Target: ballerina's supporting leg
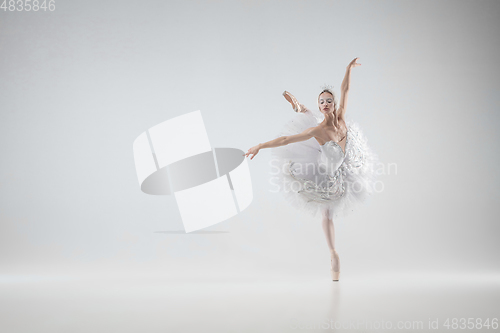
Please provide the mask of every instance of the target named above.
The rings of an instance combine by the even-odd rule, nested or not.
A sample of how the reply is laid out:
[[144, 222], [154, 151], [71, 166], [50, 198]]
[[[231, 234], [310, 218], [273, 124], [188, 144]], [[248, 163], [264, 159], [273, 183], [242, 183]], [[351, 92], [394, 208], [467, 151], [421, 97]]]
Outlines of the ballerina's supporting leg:
[[335, 234], [333, 221], [330, 217], [329, 210], [325, 208], [322, 212], [322, 225], [323, 229], [331, 255], [331, 263], [332, 267], [335, 272], [339, 272], [340, 270], [339, 258], [337, 253], [335, 249]]

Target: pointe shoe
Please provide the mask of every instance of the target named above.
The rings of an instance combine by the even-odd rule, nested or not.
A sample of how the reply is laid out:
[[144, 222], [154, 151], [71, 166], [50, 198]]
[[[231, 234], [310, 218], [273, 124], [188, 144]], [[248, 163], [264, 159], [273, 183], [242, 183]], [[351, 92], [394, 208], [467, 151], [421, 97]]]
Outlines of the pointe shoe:
[[301, 104], [299, 103], [295, 97], [288, 92], [284, 90], [283, 95], [288, 102], [291, 103], [293, 108], [295, 112], [302, 113], [300, 112], [305, 112], [306, 108]]
[[340, 271], [339, 272], [335, 272], [332, 267], [331, 269], [332, 281], [339, 281], [339, 277]]
[[[333, 281], [337, 281], [339, 280], [340, 268], [340, 263], [339, 266], [339, 271], [334, 271], [333, 267], [331, 267], [330, 272], [331, 270], [332, 279]], [[331, 254], [331, 260], [332, 260], [336, 257], [338, 263], [339, 261], [339, 260], [337, 252], [334, 250], [330, 250]]]

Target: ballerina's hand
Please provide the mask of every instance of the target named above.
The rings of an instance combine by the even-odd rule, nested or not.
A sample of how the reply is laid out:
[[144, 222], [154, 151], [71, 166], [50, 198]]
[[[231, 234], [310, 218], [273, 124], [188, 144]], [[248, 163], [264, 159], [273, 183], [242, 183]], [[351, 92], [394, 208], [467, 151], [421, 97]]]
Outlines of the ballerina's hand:
[[349, 63], [348, 68], [352, 68], [358, 66], [359, 66], [362, 64], [355, 62], [360, 58], [358, 57], [356, 58]]
[[260, 149], [258, 146], [253, 146], [255, 147], [250, 148], [246, 154], [244, 156], [248, 157], [250, 154], [254, 154], [253, 155], [250, 159], [252, 159], [256, 156]]

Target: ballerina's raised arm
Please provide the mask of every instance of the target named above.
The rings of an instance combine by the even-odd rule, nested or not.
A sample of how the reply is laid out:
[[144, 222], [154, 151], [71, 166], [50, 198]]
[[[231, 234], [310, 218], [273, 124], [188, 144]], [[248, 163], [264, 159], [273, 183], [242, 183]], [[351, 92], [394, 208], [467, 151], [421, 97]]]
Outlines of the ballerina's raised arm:
[[339, 105], [339, 118], [344, 119], [345, 119], [345, 114], [347, 103], [348, 98], [348, 94], [350, 87], [350, 79], [351, 69], [357, 66], [359, 66], [362, 64], [355, 62], [360, 58], [358, 57], [357, 57], [349, 63], [348, 67], [347, 65], [346, 73], [341, 85], [341, 99]]
[[286, 136], [282, 136], [267, 142], [259, 144], [249, 149], [247, 153], [243, 155], [247, 157], [251, 154], [254, 155], [249, 159], [253, 159], [256, 156], [260, 149], [277, 147], [287, 145], [291, 143], [303, 141], [307, 140], [313, 137], [317, 134], [317, 127], [311, 127], [298, 134], [294, 135]]

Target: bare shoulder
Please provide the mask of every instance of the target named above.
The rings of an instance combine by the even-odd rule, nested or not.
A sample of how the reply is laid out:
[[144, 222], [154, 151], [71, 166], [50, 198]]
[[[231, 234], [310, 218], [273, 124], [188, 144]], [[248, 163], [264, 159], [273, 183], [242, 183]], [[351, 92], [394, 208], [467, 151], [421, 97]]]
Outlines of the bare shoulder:
[[322, 127], [322, 125], [318, 124], [317, 126], [309, 128], [311, 137], [314, 137], [318, 143], [320, 142], [322, 135], [323, 137], [324, 130]]
[[310, 127], [304, 130], [301, 134], [304, 135], [308, 136], [310, 138], [315, 137], [319, 134], [317, 133], [321, 133], [321, 129], [319, 128], [319, 124], [318, 126], [312, 127]]
[[318, 126], [312, 127], [308, 129], [310, 134], [315, 137], [319, 135], [318, 134], [322, 133], [322, 130], [321, 125], [316, 125]]

